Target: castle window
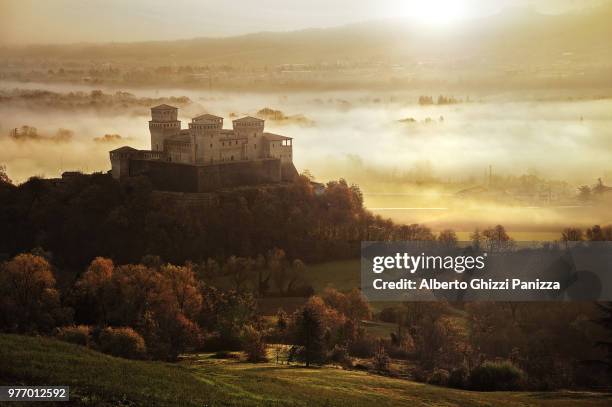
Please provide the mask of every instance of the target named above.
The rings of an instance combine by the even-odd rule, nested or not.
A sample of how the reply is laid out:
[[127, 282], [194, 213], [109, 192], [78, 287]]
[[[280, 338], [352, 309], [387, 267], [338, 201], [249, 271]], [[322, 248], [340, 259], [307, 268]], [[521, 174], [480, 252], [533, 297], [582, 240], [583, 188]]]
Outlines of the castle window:
[[212, 142], [210, 145], [210, 148], [214, 147], [213, 146]]

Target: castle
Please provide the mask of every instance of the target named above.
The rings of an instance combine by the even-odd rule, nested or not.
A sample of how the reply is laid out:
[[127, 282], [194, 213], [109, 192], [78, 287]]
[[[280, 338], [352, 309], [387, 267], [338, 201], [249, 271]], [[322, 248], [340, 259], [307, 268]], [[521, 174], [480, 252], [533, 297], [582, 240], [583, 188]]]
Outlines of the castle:
[[223, 118], [209, 114], [204, 114], [193, 118], [186, 129], [181, 129], [181, 123], [178, 119], [178, 108], [163, 104], [151, 109], [151, 118], [149, 125], [151, 140], [151, 150], [139, 150], [126, 146], [110, 151], [111, 171], [112, 176], [117, 179], [142, 175], [147, 176], [156, 189], [183, 192], [210, 192], [221, 188], [268, 183], [275, 183], [293, 180], [297, 173], [293, 163], [292, 138], [271, 133], [264, 132], [264, 120], [248, 116], [232, 121], [232, 129], [223, 129]]

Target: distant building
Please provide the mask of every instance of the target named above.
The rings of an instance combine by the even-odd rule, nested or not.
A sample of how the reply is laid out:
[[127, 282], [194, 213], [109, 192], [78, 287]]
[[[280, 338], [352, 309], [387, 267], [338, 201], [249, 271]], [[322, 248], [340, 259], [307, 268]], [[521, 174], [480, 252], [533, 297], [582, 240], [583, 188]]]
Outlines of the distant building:
[[138, 150], [125, 146], [109, 152], [113, 177], [119, 179], [132, 176], [147, 175], [156, 187], [163, 190], [189, 192], [207, 192], [221, 188], [292, 180], [298, 174], [293, 164], [292, 138], [272, 133], [264, 132], [264, 120], [247, 116], [232, 121], [232, 129], [223, 129], [223, 117], [205, 114], [193, 118], [186, 129], [181, 129], [181, 123], [178, 119], [178, 108], [164, 104], [152, 108], [149, 124], [151, 139], [151, 150]]

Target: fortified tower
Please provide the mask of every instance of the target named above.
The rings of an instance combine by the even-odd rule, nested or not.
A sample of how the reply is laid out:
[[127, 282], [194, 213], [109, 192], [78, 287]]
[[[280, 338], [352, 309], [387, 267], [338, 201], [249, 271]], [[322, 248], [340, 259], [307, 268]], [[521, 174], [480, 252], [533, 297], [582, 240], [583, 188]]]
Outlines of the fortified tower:
[[180, 131], [181, 123], [178, 119], [178, 108], [164, 104], [151, 108], [151, 112], [152, 120], [149, 121], [149, 126], [151, 137], [151, 151], [164, 151], [164, 141], [171, 136], [178, 134]]
[[247, 150], [245, 153], [247, 159], [255, 159], [263, 157], [264, 153], [263, 145], [263, 141], [264, 120], [249, 116], [247, 116], [239, 119], [233, 120], [233, 127], [234, 133], [237, 137], [247, 139]]
[[220, 136], [223, 125], [223, 118], [209, 114], [203, 114], [192, 119], [192, 121], [189, 125], [189, 130], [191, 138], [192, 150], [192, 162], [197, 164], [212, 163], [218, 159], [219, 154], [214, 154], [220, 149]]

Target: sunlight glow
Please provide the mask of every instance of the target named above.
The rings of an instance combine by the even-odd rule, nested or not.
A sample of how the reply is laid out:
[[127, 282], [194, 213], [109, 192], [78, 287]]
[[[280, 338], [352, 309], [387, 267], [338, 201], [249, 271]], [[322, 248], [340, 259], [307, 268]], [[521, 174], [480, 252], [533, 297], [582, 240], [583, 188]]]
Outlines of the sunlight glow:
[[419, 0], [415, 1], [403, 1], [401, 7], [401, 15], [411, 17], [422, 23], [432, 25], [442, 25], [454, 22], [463, 19], [467, 16], [467, 3], [463, 0]]

